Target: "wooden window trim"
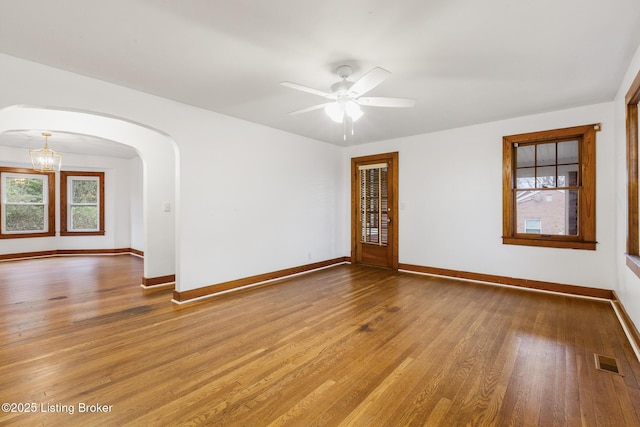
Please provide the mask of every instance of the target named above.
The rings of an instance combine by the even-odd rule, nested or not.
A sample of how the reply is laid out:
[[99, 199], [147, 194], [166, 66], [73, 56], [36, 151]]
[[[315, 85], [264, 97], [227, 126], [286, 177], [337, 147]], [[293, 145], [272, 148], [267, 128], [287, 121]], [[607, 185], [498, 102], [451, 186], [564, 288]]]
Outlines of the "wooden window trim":
[[[43, 237], [50, 237], [55, 236], [55, 172], [42, 172], [26, 168], [22, 168], [0, 167], [0, 173], [17, 173], [35, 175], [47, 175], [48, 195], [47, 213], [48, 229], [46, 232], [32, 233], [3, 233], [0, 227], [0, 239], [28, 238]], [[0, 215], [4, 215], [3, 208], [4, 204], [0, 204]]]
[[639, 219], [638, 193], [639, 189], [638, 180], [638, 150], [639, 138], [638, 105], [640, 102], [640, 71], [632, 83], [625, 97], [626, 109], [626, 154], [628, 186], [627, 245], [626, 249], [627, 261], [627, 266], [633, 271], [636, 276], [640, 277], [639, 229], [638, 225]]
[[[503, 244], [591, 250], [596, 250], [596, 241], [595, 176], [596, 172], [595, 167], [596, 155], [595, 157], [596, 133], [600, 128], [599, 123], [581, 126], [528, 133], [503, 137]], [[579, 224], [578, 229], [578, 236], [524, 236], [516, 233], [514, 217], [515, 211], [513, 196], [514, 180], [514, 143], [526, 143], [564, 140], [568, 138], [575, 138], [581, 140], [579, 153], [582, 181], [582, 195], [578, 207]]]
[[[61, 236], [96, 236], [105, 234], [105, 220], [104, 215], [105, 211], [104, 196], [104, 172], [60, 171], [60, 220]], [[99, 177], [99, 189], [100, 193], [99, 204], [99, 230], [95, 231], [73, 231], [68, 229], [68, 194], [67, 190], [69, 177]]]

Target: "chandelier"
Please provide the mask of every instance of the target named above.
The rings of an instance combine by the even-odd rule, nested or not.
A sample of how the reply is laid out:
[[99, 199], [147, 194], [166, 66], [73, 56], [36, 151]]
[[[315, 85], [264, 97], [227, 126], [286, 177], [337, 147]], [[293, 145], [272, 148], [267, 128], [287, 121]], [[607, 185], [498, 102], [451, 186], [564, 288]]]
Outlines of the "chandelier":
[[33, 169], [41, 172], [58, 171], [60, 170], [61, 166], [62, 155], [48, 148], [48, 138], [52, 134], [48, 132], [42, 132], [42, 134], [45, 138], [45, 143], [44, 148], [41, 149], [29, 150], [31, 160]]

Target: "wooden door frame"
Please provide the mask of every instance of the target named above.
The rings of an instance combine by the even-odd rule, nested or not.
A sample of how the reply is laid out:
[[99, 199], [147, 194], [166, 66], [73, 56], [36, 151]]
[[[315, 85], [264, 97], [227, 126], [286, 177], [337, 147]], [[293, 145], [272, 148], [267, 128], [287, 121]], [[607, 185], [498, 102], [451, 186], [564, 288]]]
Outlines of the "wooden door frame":
[[636, 276], [640, 277], [640, 234], [639, 227], [640, 209], [638, 208], [639, 196], [639, 170], [638, 166], [639, 156], [639, 121], [638, 114], [640, 99], [640, 72], [638, 72], [625, 97], [626, 111], [626, 157], [627, 177], [628, 181], [627, 186], [627, 224], [626, 265], [633, 271]]
[[389, 189], [390, 196], [388, 202], [391, 209], [390, 213], [391, 225], [393, 231], [389, 243], [391, 245], [392, 257], [392, 263], [391, 268], [398, 271], [399, 265], [399, 258], [398, 254], [399, 244], [399, 233], [398, 196], [399, 156], [399, 152], [390, 152], [381, 154], [371, 155], [351, 158], [351, 262], [356, 263], [357, 237], [357, 231], [359, 214], [358, 209], [359, 194], [358, 181], [358, 166], [362, 164], [372, 164], [384, 162], [388, 162], [392, 165], [391, 186]]

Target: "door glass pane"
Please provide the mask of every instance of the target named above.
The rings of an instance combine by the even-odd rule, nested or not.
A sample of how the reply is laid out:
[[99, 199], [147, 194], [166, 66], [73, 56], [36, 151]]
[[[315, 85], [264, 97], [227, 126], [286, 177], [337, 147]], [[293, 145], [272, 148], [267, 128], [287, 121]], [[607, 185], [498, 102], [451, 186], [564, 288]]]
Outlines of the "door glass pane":
[[387, 179], [387, 167], [379, 168], [364, 169], [360, 170], [360, 212], [361, 242], [382, 245], [386, 245], [388, 236], [387, 229], [388, 190]]
[[388, 240], [388, 191], [387, 172], [387, 168], [381, 168], [380, 171], [381, 178], [380, 195], [380, 242], [382, 245], [386, 245]]

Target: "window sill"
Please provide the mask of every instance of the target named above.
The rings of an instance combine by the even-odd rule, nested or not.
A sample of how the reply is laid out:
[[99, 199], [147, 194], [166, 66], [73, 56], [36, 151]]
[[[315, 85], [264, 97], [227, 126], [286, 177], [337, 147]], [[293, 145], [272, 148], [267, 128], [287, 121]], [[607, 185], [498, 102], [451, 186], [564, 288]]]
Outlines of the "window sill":
[[634, 255], [626, 254], [626, 264], [635, 275], [639, 278], [640, 278], [640, 256], [636, 255]]
[[105, 231], [80, 231], [76, 232], [70, 231], [61, 231], [59, 236], [101, 236], [105, 235]]
[[20, 234], [16, 233], [16, 234], [11, 233], [5, 234], [0, 234], [0, 239], [4, 239], [25, 238], [50, 237], [55, 237], [55, 232], [46, 232], [42, 233], [26, 233]]
[[503, 244], [531, 246], [573, 249], [588, 250], [596, 250], [597, 242], [589, 242], [565, 240], [558, 240], [537, 238], [503, 237]]

